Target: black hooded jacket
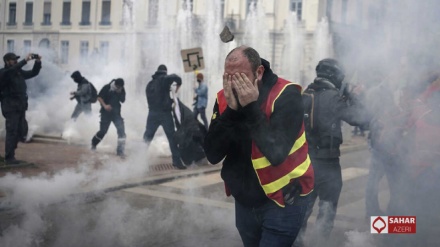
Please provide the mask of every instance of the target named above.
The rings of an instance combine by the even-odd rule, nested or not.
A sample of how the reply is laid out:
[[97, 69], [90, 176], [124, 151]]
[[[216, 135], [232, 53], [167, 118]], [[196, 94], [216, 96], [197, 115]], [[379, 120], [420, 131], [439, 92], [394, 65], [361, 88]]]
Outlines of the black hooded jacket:
[[13, 66], [2, 68], [0, 71], [0, 82], [1, 100], [1, 104], [2, 112], [17, 111], [26, 111], [28, 108], [28, 101], [26, 79], [29, 79], [38, 75], [41, 68], [41, 61], [35, 61], [32, 70], [23, 70], [22, 67], [27, 64], [26, 60], [22, 60]]
[[147, 85], [146, 90], [146, 94], [148, 105], [150, 110], [155, 111], [166, 111], [171, 112], [172, 108], [173, 101], [170, 97], [170, 87], [175, 81], [179, 87], [182, 83], [181, 78], [175, 74], [167, 75], [165, 71], [156, 71], [154, 75], [153, 74], [152, 79]]
[[274, 111], [270, 117], [270, 121], [267, 121], [265, 114], [260, 108], [261, 104], [265, 101], [271, 89], [278, 79], [277, 75], [272, 72], [269, 62], [262, 60], [265, 70], [263, 77], [258, 100], [236, 111], [228, 107], [220, 116], [218, 102], [214, 104], [213, 117], [204, 144], [205, 153], [210, 163], [216, 164], [224, 159], [221, 175], [235, 199], [241, 204], [247, 207], [258, 207], [270, 200], [265, 194], [254, 171], [251, 156], [252, 139], [260, 150], [274, 167], [281, 164], [287, 157], [300, 131], [303, 121], [303, 110], [301, 92], [293, 85], [287, 86], [275, 103]]
[[[314, 94], [313, 120], [315, 124], [314, 129], [317, 132], [311, 133], [307, 133], [306, 137], [309, 147], [309, 155], [313, 158], [338, 158], [340, 155], [340, 145], [343, 143], [341, 127], [341, 119], [351, 125], [363, 125], [368, 123], [368, 116], [360, 105], [349, 105], [347, 101], [341, 96], [339, 91], [328, 79], [317, 77], [307, 88], [304, 92], [304, 94]], [[305, 104], [305, 110], [309, 107]], [[304, 98], [303, 102], [307, 102]]]

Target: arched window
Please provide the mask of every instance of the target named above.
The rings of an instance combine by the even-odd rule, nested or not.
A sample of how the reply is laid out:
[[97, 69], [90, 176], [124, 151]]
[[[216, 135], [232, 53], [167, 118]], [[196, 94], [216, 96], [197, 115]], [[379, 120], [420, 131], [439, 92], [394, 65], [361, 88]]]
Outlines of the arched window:
[[42, 48], [47, 48], [47, 50], [50, 46], [50, 41], [46, 38], [44, 39], [42, 39], [39, 44], [39, 47]]

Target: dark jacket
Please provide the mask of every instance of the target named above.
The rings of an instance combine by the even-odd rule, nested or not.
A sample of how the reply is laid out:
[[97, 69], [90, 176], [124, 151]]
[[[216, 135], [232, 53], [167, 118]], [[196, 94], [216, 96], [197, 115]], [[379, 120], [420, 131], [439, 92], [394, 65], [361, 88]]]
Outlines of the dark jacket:
[[28, 105], [27, 86], [25, 80], [34, 77], [39, 74], [41, 67], [41, 62], [35, 60], [32, 70], [22, 70], [22, 67], [28, 63], [24, 59], [15, 65], [10, 67], [6, 67], [0, 70], [0, 82], [1, 100], [1, 104], [2, 112], [17, 111], [25, 111], [28, 109]]
[[166, 72], [156, 71], [152, 77], [153, 79], [147, 85], [146, 90], [146, 94], [148, 105], [150, 110], [157, 111], [167, 111], [171, 112], [172, 108], [173, 101], [170, 96], [170, 89], [171, 85], [175, 82], [180, 86], [182, 82], [181, 78], [175, 74], [166, 75]]
[[91, 86], [89, 82], [86, 78], [82, 77], [82, 79], [78, 83], [77, 90], [74, 95], [78, 103], [85, 104], [90, 104], [90, 100], [92, 96], [92, 91]]
[[214, 106], [213, 117], [204, 144], [204, 150], [209, 161], [213, 164], [218, 163], [224, 159], [221, 175], [234, 198], [241, 204], [248, 207], [257, 207], [269, 201], [260, 184], [252, 165], [251, 156], [252, 139], [260, 150], [274, 167], [281, 164], [287, 157], [300, 131], [303, 121], [303, 111], [301, 94], [297, 88], [293, 85], [287, 87], [275, 102], [275, 110], [272, 114], [269, 122], [260, 107], [267, 97], [271, 89], [279, 77], [271, 71], [268, 63], [263, 63], [265, 70], [263, 77], [263, 83], [258, 100], [236, 111], [228, 107], [219, 117], [219, 107], [217, 101]]
[[178, 147], [182, 161], [187, 165], [191, 165], [192, 163], [197, 162], [206, 157], [204, 153], [203, 146], [203, 141], [206, 134], [206, 130], [203, 124], [194, 118], [193, 112], [178, 99], [178, 111], [174, 110], [173, 115], [175, 122], [177, 130], [174, 134], [174, 139], [178, 146]]
[[372, 88], [366, 96], [366, 100], [368, 103], [367, 108], [370, 118], [369, 128], [370, 130], [369, 135], [370, 147], [376, 151], [386, 155], [395, 155], [400, 152], [401, 152], [402, 144], [405, 143], [404, 138], [404, 133], [408, 120], [405, 114], [394, 101], [394, 94], [397, 89], [393, 89], [385, 82]]
[[[362, 109], [360, 105], [349, 105], [346, 101], [340, 94], [339, 90], [328, 80], [324, 78], [316, 78], [313, 83], [310, 84], [304, 92], [304, 94], [314, 94], [314, 111], [313, 115], [315, 125], [313, 129], [316, 131], [312, 134], [307, 133], [307, 141], [309, 145], [309, 155], [313, 158], [338, 158], [340, 155], [340, 146], [343, 141], [341, 127], [341, 119], [351, 125], [363, 125], [368, 123], [368, 117]], [[305, 105], [305, 109], [309, 106]]]
[[120, 93], [111, 90], [111, 84], [115, 82], [111, 82], [103, 87], [100, 91], [98, 95], [98, 97], [102, 98], [106, 104], [110, 105], [112, 107], [112, 111], [110, 112], [107, 111], [101, 106], [100, 114], [108, 114], [110, 113], [115, 114], [120, 114], [121, 108], [121, 103], [124, 103], [126, 95], [125, 88], [122, 88], [122, 92]]

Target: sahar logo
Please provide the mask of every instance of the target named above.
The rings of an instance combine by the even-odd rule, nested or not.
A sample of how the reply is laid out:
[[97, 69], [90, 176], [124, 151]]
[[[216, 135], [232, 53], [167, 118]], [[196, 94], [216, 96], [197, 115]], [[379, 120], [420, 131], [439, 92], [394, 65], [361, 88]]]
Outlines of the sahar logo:
[[371, 233], [376, 234], [387, 234], [388, 232], [388, 216], [371, 216], [370, 221], [370, 229]]

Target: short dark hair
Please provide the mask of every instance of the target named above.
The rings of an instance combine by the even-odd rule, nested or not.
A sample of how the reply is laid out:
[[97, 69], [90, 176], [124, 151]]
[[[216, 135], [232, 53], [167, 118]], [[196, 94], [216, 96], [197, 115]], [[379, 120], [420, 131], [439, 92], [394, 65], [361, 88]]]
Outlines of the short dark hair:
[[252, 70], [255, 71], [256, 71], [261, 64], [261, 58], [259, 54], [256, 50], [251, 47], [247, 47], [242, 51], [244, 56], [247, 58], [251, 65]]
[[261, 58], [259, 54], [254, 48], [246, 46], [239, 46], [241, 47], [237, 47], [230, 51], [226, 58], [227, 58], [233, 53], [236, 51], [241, 50], [242, 54], [246, 57], [249, 62], [250, 62], [252, 71], [255, 72], [262, 63], [261, 62]]

